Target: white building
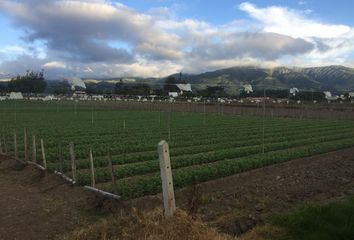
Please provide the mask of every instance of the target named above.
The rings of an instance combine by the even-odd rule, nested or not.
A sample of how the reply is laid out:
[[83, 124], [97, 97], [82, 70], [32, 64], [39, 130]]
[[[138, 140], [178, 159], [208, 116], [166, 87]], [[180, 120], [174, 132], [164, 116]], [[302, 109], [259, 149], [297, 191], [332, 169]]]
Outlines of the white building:
[[172, 98], [178, 97], [178, 93], [176, 92], [170, 92], [168, 93], [170, 97], [174, 97]]
[[85, 93], [87, 92], [79, 91], [75, 91], [72, 96], [73, 98], [78, 99], [84, 99], [84, 100], [88, 98], [87, 94]]
[[298, 93], [299, 92], [298, 88], [293, 87], [295, 88], [290, 88], [290, 90], [289, 91], [291, 95], [295, 96], [297, 92]]
[[97, 100], [100, 101], [104, 99], [104, 96], [102, 95], [92, 95], [91, 99], [97, 101]]
[[183, 94], [183, 92], [192, 92], [191, 85], [192, 84], [187, 83], [189, 84], [176, 84], [176, 85], [180, 91], [180, 94]]
[[50, 101], [55, 100], [55, 97], [52, 95], [47, 95], [49, 96], [45, 96], [43, 99], [43, 101]]
[[23, 96], [21, 92], [11, 92], [9, 96], [9, 99], [14, 100], [19, 100], [23, 99]]

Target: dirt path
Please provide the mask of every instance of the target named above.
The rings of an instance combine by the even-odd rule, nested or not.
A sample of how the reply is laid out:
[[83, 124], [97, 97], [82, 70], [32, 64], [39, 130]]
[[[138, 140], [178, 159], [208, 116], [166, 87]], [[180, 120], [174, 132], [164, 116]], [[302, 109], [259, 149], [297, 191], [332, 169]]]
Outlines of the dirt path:
[[20, 171], [13, 170], [13, 163], [0, 156], [0, 239], [4, 240], [21, 239], [29, 240], [34, 239], [38, 240], [45, 239], [53, 239], [78, 227], [86, 224], [94, 219], [93, 215], [88, 203], [88, 199], [92, 197], [91, 193], [85, 192], [80, 188], [68, 186], [55, 176], [51, 175], [47, 176], [41, 176], [40, 172], [32, 167], [28, 166], [24, 169]]

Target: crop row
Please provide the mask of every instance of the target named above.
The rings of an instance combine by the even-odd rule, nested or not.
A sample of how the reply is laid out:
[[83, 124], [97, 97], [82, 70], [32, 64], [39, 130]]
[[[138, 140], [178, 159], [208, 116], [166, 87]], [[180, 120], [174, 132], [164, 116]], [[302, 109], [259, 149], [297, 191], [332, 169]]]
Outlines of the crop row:
[[[199, 153], [214, 151], [226, 150], [232, 148], [260, 145], [263, 141], [260, 136], [250, 137], [246, 135], [237, 140], [229, 139], [224, 139], [225, 142], [208, 145], [198, 145], [182, 148], [171, 148], [170, 154], [173, 158], [181, 155], [189, 155]], [[289, 131], [286, 136], [281, 132], [275, 132], [265, 135], [265, 142], [268, 143], [282, 142], [301, 138], [302, 139], [312, 137], [343, 133], [354, 130], [354, 128], [342, 127], [338, 128], [332, 126], [327, 128], [317, 129], [316, 128], [306, 131], [296, 131], [298, 130]], [[114, 165], [153, 160], [157, 159], [157, 152], [156, 151], [145, 152], [138, 154], [125, 154], [118, 156], [113, 156], [112, 161]], [[103, 167], [107, 165], [106, 157], [95, 157], [95, 165], [98, 167]], [[89, 168], [89, 162], [87, 158], [86, 160], [77, 160], [77, 168]], [[71, 161], [65, 161], [63, 166], [65, 171], [69, 170], [71, 165]], [[58, 167], [58, 163], [53, 164], [49, 164], [50, 168], [53, 170]]]
[[[199, 154], [183, 156], [171, 159], [171, 165], [173, 169], [181, 168], [190, 166], [197, 165], [220, 161], [224, 161], [227, 159], [231, 159], [253, 155], [262, 152], [262, 145], [253, 146], [231, 149], [222, 151], [208, 152]], [[301, 138], [296, 140], [283, 142], [278, 142], [266, 145], [264, 150], [267, 152], [297, 147], [315, 143], [326, 142], [343, 139], [351, 139], [354, 137], [354, 133], [347, 133], [345, 134], [341, 134], [303, 139]], [[115, 169], [115, 174], [117, 178], [122, 178], [155, 172], [159, 171], [159, 163], [156, 159], [155, 161], [144, 162], [121, 166]], [[96, 182], [105, 182], [110, 180], [110, 176], [109, 171], [105, 168], [97, 168], [96, 173], [97, 177]], [[79, 184], [88, 184], [90, 181], [89, 171], [79, 171]]]
[[[232, 159], [218, 162], [208, 165], [196, 166], [188, 168], [178, 169], [173, 171], [173, 180], [175, 188], [179, 188], [191, 185], [195, 183], [199, 183], [218, 178], [229, 176], [238, 173], [286, 161], [320, 154], [354, 146], [354, 138], [346, 139], [307, 145], [302, 147], [270, 152], [237, 159]], [[147, 195], [156, 194], [161, 192], [161, 180], [159, 174], [155, 174], [147, 177], [139, 177], [129, 180], [122, 180], [118, 181], [118, 187], [117, 191], [123, 198], [132, 198]]]

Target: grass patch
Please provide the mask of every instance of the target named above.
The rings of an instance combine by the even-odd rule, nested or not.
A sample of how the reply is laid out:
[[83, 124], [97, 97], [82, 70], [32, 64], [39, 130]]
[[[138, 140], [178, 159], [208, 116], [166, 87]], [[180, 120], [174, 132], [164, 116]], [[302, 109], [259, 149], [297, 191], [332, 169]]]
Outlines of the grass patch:
[[274, 221], [274, 224], [284, 229], [286, 233], [279, 239], [284, 240], [339, 240], [354, 240], [354, 197], [345, 201], [335, 202], [323, 205], [310, 204], [301, 207], [294, 212], [276, 217]]

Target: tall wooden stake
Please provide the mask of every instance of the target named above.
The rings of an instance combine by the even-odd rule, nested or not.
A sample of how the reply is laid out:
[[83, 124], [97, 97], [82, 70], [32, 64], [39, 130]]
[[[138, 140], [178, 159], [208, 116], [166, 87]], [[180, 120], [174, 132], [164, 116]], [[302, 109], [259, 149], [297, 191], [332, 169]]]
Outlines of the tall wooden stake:
[[7, 155], [7, 149], [6, 138], [4, 134], [3, 136], [4, 150], [4, 154]]
[[111, 153], [108, 153], [108, 158], [107, 156], [108, 162], [108, 164], [111, 177], [112, 181], [112, 185], [113, 193], [115, 193], [116, 194], [118, 189], [117, 188], [116, 182], [115, 179], [114, 170], [111, 157]]
[[25, 127], [24, 132], [24, 147], [25, 161], [28, 161], [29, 160], [28, 151], [28, 139], [27, 134], [27, 130]]
[[95, 187], [95, 175], [94, 166], [93, 157], [92, 150], [90, 147], [89, 156], [90, 163], [91, 173], [91, 186], [94, 187]]
[[170, 142], [171, 138], [171, 112], [169, 112], [168, 119], [168, 139]]
[[0, 154], [3, 154], [2, 139], [2, 137], [0, 137]]
[[206, 104], [204, 99], [203, 107], [204, 119], [204, 125], [206, 125]]
[[37, 161], [37, 155], [36, 142], [36, 138], [34, 134], [32, 137], [32, 160], [35, 164]]
[[59, 157], [59, 170], [62, 174], [63, 172], [63, 161], [62, 146], [62, 140], [59, 141], [59, 146], [57, 147], [59, 147], [58, 151]]
[[176, 209], [174, 193], [172, 174], [170, 161], [170, 157], [168, 144], [167, 142], [163, 140], [158, 145], [158, 150], [160, 166], [161, 178], [162, 182], [163, 198], [165, 213], [165, 218], [169, 218], [173, 216]]
[[92, 107], [91, 118], [91, 123], [93, 126], [94, 122], [94, 112]]
[[16, 159], [18, 159], [18, 152], [17, 139], [17, 135], [15, 130], [14, 132], [14, 154]]
[[47, 169], [47, 165], [45, 151], [44, 143], [43, 139], [40, 139], [41, 146], [41, 150], [43, 163], [43, 167], [46, 169]]
[[17, 103], [15, 98], [14, 103], [14, 119], [16, 125], [17, 122]]
[[77, 181], [77, 177], [76, 164], [75, 157], [74, 146], [73, 142], [70, 142], [70, 154], [72, 166], [72, 178], [76, 183]]
[[262, 152], [264, 155], [265, 151], [265, 122], [266, 108], [265, 104], [266, 98], [266, 91], [264, 88], [264, 93], [263, 108], [263, 113], [262, 128]]

